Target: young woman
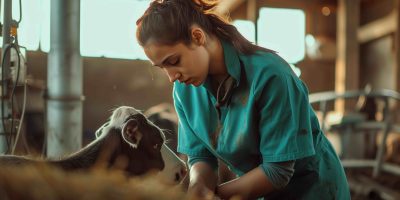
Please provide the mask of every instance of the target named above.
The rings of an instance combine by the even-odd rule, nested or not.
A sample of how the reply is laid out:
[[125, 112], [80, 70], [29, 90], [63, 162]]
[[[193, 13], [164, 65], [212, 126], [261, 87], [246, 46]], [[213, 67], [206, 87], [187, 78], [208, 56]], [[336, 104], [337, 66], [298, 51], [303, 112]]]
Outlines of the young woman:
[[[174, 86], [173, 95], [175, 107], [179, 117], [178, 151], [188, 156], [188, 164], [190, 168], [190, 179], [189, 190], [204, 194], [208, 191], [214, 191], [222, 200], [237, 195], [245, 199], [263, 197], [270, 199], [350, 199], [349, 189], [343, 168], [331, 145], [321, 131], [317, 118], [308, 101], [308, 91], [305, 85], [293, 72], [287, 63], [272, 51], [252, 44], [239, 34], [236, 28], [212, 11], [215, 4], [205, 0], [154, 0], [137, 23], [137, 38], [151, 62], [165, 72]], [[239, 178], [217, 186], [217, 159], [222, 159]]]

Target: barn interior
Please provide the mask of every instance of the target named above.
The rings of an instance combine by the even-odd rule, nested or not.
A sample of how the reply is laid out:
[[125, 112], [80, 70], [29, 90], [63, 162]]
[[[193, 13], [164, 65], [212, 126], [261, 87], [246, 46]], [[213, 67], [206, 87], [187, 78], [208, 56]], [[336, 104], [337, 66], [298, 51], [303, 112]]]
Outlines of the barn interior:
[[[150, 63], [136, 39], [136, 21], [143, 13], [150, 1], [143, 0], [1, 0], [2, 47], [2, 86], [0, 136], [0, 153], [5, 154], [26, 155], [56, 158], [78, 150], [95, 139], [95, 133], [108, 119], [113, 109], [123, 105], [132, 106], [146, 113], [167, 112], [168, 118], [175, 122], [177, 118], [173, 106], [172, 85], [163, 71]], [[274, 50], [291, 64], [292, 69], [309, 88], [309, 100], [319, 118], [321, 128], [334, 146], [346, 171], [349, 185], [353, 199], [400, 199], [400, 0], [221, 0], [215, 12], [229, 16], [232, 23], [248, 40], [258, 45]], [[225, 181], [233, 177], [226, 174]], [[174, 125], [170, 132], [176, 132]]]

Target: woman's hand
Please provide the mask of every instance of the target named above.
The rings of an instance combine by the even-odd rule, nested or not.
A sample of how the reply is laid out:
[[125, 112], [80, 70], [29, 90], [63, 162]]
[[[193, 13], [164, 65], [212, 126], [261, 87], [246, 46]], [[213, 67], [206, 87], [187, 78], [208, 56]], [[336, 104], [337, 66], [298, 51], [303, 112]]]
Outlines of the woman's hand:
[[[200, 181], [189, 186], [188, 191], [188, 193], [190, 197], [195, 197], [192, 199], [197, 199], [214, 200], [218, 200], [221, 199], [214, 194], [214, 191], [211, 190], [202, 183]], [[191, 199], [193, 198], [188, 198]]]
[[244, 175], [240, 177], [225, 183], [219, 185], [217, 191], [217, 195], [222, 199], [230, 199], [234, 197], [241, 197], [238, 199], [254, 199], [265, 195], [270, 192], [274, 190], [274, 188], [272, 184], [261, 168], [257, 167]]
[[190, 197], [194, 197], [194, 199], [210, 199], [208, 200], [216, 199], [216, 197], [214, 193], [214, 189], [216, 188], [217, 180], [217, 176], [215, 171], [210, 167], [208, 163], [202, 162], [198, 162], [192, 165], [190, 169], [190, 181], [188, 191], [188, 193]]

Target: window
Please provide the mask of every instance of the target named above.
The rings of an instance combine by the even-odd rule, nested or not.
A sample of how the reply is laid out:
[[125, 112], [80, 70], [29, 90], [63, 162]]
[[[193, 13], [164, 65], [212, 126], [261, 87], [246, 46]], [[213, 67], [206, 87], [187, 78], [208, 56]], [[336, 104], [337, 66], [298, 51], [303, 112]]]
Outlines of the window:
[[236, 20], [232, 22], [234, 23], [233, 24], [244, 37], [251, 42], [255, 43], [255, 27], [254, 23], [248, 20]]
[[84, 56], [100, 56], [116, 58], [138, 59], [147, 59], [142, 49], [138, 44], [136, 38], [136, 20], [142, 15], [144, 11], [149, 5], [149, 1], [116, 0], [81, 0], [81, 54]]
[[[150, 1], [114, 0], [81, 0], [81, 10], [80, 39], [81, 45], [80, 49], [82, 56], [107, 57], [133, 59], [146, 59], [145, 55], [142, 49], [136, 42], [136, 21], [147, 7]], [[50, 48], [50, 0], [22, 0], [23, 16], [21, 23], [18, 30], [19, 36], [19, 44], [26, 47], [29, 50], [38, 50], [40, 45], [41, 51], [49, 52]], [[18, 1], [13, 1], [13, 19], [19, 20], [19, 8]]]
[[[81, 11], [80, 38], [81, 46], [80, 51], [83, 56], [103, 57], [134, 59], [147, 59], [142, 49], [138, 44], [135, 37], [136, 27], [136, 21], [147, 7], [150, 1], [140, 0], [135, 1], [131, 0], [81, 0]], [[260, 17], [258, 21], [258, 31], [257, 37], [258, 45], [275, 50], [290, 63], [294, 63], [298, 62], [304, 58], [305, 16], [303, 11], [292, 9], [262, 8], [260, 11]], [[50, 0], [22, 0], [23, 16], [21, 23], [18, 30], [20, 45], [27, 47], [28, 50], [36, 50], [40, 47], [42, 51], [48, 52], [50, 49]], [[250, 42], [255, 42], [255, 29], [254, 25], [251, 21], [243, 20], [237, 20], [233, 23], [237, 28]], [[18, 1], [13, 1], [13, 19], [19, 20], [19, 6]]]
[[41, 0], [41, 5], [42, 17], [40, 22], [41, 26], [40, 45], [40, 49], [45, 52], [49, 52], [50, 48], [50, 0]]
[[296, 63], [300, 61], [304, 58], [305, 50], [305, 15], [302, 10], [294, 9], [263, 8], [261, 8], [258, 23], [257, 21], [258, 27], [257, 37], [258, 45], [277, 51], [279, 55], [286, 59], [290, 63]]
[[[40, 4], [41, 0], [22, 0], [22, 20], [19, 25], [18, 32], [18, 41], [20, 45], [25, 47], [29, 50], [38, 50], [39, 46], [40, 32], [40, 24], [37, 22], [40, 22], [41, 18], [40, 10], [41, 6]], [[12, 1], [12, 18], [18, 22], [20, 13], [19, 7], [19, 1]], [[3, 25], [3, 12], [1, 12], [1, 22]], [[1, 1], [1, 8], [4, 9], [4, 1]], [[1, 45], [3, 40], [1, 36]]]

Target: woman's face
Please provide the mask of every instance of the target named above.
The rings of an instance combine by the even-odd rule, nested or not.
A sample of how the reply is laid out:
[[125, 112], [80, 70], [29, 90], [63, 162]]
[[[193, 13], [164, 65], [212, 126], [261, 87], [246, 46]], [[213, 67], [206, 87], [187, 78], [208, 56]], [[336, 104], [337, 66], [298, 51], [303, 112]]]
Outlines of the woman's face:
[[178, 81], [187, 85], [191, 84], [197, 87], [203, 83], [207, 77], [209, 70], [209, 54], [206, 48], [202, 45], [192, 43], [188, 46], [183, 43], [179, 43], [172, 45], [161, 45], [154, 42], [149, 42], [143, 47], [145, 53], [150, 60], [154, 66], [160, 67], [166, 73], [169, 78], [170, 82]]

